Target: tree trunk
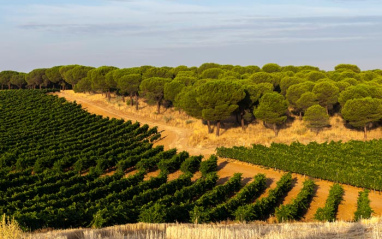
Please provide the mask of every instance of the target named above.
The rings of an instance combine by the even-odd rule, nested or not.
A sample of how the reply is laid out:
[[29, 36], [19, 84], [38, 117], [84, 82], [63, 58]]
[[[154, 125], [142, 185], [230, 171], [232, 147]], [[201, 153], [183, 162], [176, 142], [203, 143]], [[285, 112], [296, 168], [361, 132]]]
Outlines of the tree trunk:
[[367, 140], [367, 127], [365, 124], [364, 129], [364, 140]]
[[139, 98], [138, 94], [134, 95], [136, 96], [136, 102], [135, 103], [136, 107], [136, 111], [138, 111], [139, 107], [139, 103], [138, 98], [139, 100], [138, 96]]
[[160, 114], [160, 112], [161, 100], [158, 100], [157, 103], [157, 114]]
[[8, 89], [12, 89], [11, 86], [10, 82], [9, 84], [8, 82]]
[[[239, 124], [240, 123], [239, 118], [239, 112], [235, 113], [236, 118], [236, 122]], [[241, 116], [241, 113], [240, 114]]]
[[39, 87], [40, 91], [42, 89], [42, 85], [40, 83]]
[[218, 120], [217, 123], [216, 136], [219, 136], [220, 134], [220, 120]]
[[208, 132], [208, 134], [211, 134], [212, 133], [211, 124], [209, 120], [207, 120]]
[[122, 100], [124, 104], [125, 102], [125, 97], [126, 96], [122, 95]]
[[133, 106], [134, 104], [133, 100], [133, 96], [134, 95], [130, 94], [130, 105]]
[[327, 105], [326, 107], [326, 111], [328, 116], [329, 116], [329, 110]]
[[245, 123], [244, 116], [245, 112], [246, 111], [242, 110], [241, 109], [240, 116], [241, 120], [240, 118], [242, 130], [245, 131]]
[[300, 110], [299, 115], [299, 120], [302, 120], [302, 112]]
[[4, 85], [2, 83], [2, 90], [4, 90]]
[[273, 124], [273, 128], [275, 135], [276, 138], [278, 135], [278, 133], [277, 124]]

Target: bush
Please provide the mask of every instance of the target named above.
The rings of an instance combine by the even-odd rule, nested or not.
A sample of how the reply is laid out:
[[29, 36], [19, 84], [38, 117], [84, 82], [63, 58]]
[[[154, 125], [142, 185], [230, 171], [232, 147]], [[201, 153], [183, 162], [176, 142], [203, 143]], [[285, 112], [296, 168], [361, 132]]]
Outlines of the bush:
[[200, 165], [202, 158], [202, 156], [192, 156], [184, 161], [181, 165], [180, 170], [185, 173], [190, 172], [190, 173], [194, 173], [199, 170]]
[[366, 219], [370, 218], [373, 211], [370, 206], [370, 201], [368, 197], [369, 193], [369, 190], [365, 189], [364, 191], [359, 192], [358, 198], [357, 201], [357, 209], [354, 215], [355, 219], [353, 220], [357, 221], [361, 219]]
[[295, 220], [297, 220], [301, 219], [306, 212], [307, 208], [308, 209], [314, 194], [316, 185], [315, 185], [314, 181], [310, 180], [306, 180], [302, 189], [295, 199], [291, 203], [286, 205], [282, 205], [280, 208], [276, 208], [276, 212], [275, 213], [276, 217], [279, 222]]
[[334, 184], [331, 188], [329, 192], [329, 195], [323, 208], [318, 208], [318, 209], [314, 217], [318, 220], [323, 221], [335, 221], [336, 219], [336, 215], [338, 208], [339, 205], [343, 198], [344, 191], [341, 185], [338, 184]]
[[200, 163], [200, 170], [202, 174], [203, 177], [205, 177], [208, 173], [217, 171], [217, 162], [218, 158], [214, 155], [210, 155], [212, 156], [207, 160]]

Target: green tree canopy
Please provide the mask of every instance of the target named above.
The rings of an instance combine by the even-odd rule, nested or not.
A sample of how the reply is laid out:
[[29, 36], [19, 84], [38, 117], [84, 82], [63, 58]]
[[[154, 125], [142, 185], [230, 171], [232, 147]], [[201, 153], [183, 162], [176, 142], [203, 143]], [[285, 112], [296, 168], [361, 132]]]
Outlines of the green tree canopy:
[[137, 109], [138, 107], [138, 98], [139, 86], [142, 80], [142, 78], [140, 74], [133, 74], [123, 75], [115, 74], [117, 84], [117, 88], [119, 91], [123, 96], [127, 94], [130, 98], [130, 104], [132, 105], [134, 104], [133, 100], [133, 96], [137, 97], [136, 98], [135, 103]]
[[[115, 67], [109, 66], [102, 66], [88, 71], [88, 76], [92, 83], [92, 89], [96, 91], [107, 92], [110, 90], [109, 86], [106, 81], [106, 76], [109, 72], [114, 70], [118, 68]], [[109, 94], [105, 95], [108, 96], [108, 95]]]
[[140, 94], [146, 97], [149, 101], [153, 101], [157, 103], [157, 113], [160, 114], [160, 108], [162, 101], [164, 98], [164, 85], [167, 83], [171, 82], [171, 79], [167, 78], [155, 77], [151, 78], [145, 79], [141, 82], [140, 87]]
[[293, 85], [302, 83], [306, 81], [305, 79], [297, 77], [285, 77], [281, 79], [280, 84], [281, 94], [285, 96], [287, 91], [289, 87]]
[[264, 94], [262, 98], [260, 99], [259, 106], [254, 110], [254, 114], [256, 118], [262, 120], [266, 123], [272, 125], [276, 137], [278, 134], [278, 127], [276, 126], [283, 124], [287, 118], [286, 113], [288, 109], [287, 101], [285, 99], [281, 94], [274, 92], [272, 93], [268, 93]]
[[356, 73], [360, 73], [361, 72], [360, 68], [356, 65], [350, 64], [340, 64], [336, 66], [335, 67], [335, 71], [352, 71]]
[[12, 75], [12, 77], [10, 81], [11, 84], [14, 85], [15, 85], [20, 89], [26, 84], [25, 77], [26, 77], [26, 73], [18, 72], [20, 73]]
[[367, 139], [367, 128], [374, 123], [378, 121], [382, 118], [382, 100], [369, 97], [363, 98], [351, 99], [347, 101], [342, 109], [341, 113], [344, 119], [351, 125], [358, 128], [363, 128], [364, 132], [364, 139]]
[[329, 110], [333, 108], [333, 105], [337, 103], [338, 102], [339, 88], [334, 85], [333, 83], [327, 81], [323, 81], [316, 84], [313, 89], [312, 92], [316, 94], [317, 98], [318, 101], [320, 105], [326, 108], [327, 112], [327, 114], [329, 114]]
[[174, 78], [173, 72], [171, 67], [152, 67], [145, 71], [142, 76], [143, 78], [144, 79], [156, 77], [165, 78]]
[[26, 75], [26, 81], [28, 84], [28, 85], [33, 87], [34, 89], [37, 85], [41, 89], [42, 85], [43, 86], [45, 79], [47, 79], [46, 75], [45, 74], [46, 69], [45, 68], [41, 68], [39, 69], [35, 69], [30, 72]]
[[210, 68], [205, 70], [201, 73], [200, 77], [203, 79], [219, 79], [220, 75], [221, 75], [225, 72], [220, 68]]
[[219, 80], [209, 81], [197, 87], [197, 92], [198, 96], [196, 99], [198, 103], [202, 109], [202, 116], [204, 120], [211, 121], [217, 121], [217, 128], [216, 135], [219, 136], [220, 121], [225, 119], [229, 117], [238, 107], [238, 102], [242, 100], [246, 96], [243, 88], [240, 84], [233, 82], [228, 81], [223, 79], [224, 80]]
[[263, 71], [268, 73], [281, 72], [281, 68], [282, 69], [278, 64], [274, 63], [267, 63], [269, 64], [265, 64], [262, 68], [262, 72]]
[[200, 66], [199, 66], [197, 71], [200, 76], [205, 70], [212, 68], [219, 68], [222, 66], [216, 63], [204, 63]]
[[329, 117], [326, 112], [325, 108], [319, 105], [313, 105], [307, 109], [303, 118], [304, 122], [305, 122], [307, 127], [314, 131], [318, 134], [320, 130], [329, 125]]
[[3, 71], [1, 72], [0, 73], [0, 79], [1, 89], [4, 89], [4, 85], [7, 85], [9, 90], [10, 88], [11, 90], [11, 79], [13, 75], [18, 75], [18, 72], [14, 71]]
[[74, 90], [76, 92], [91, 92], [92, 90], [92, 83], [90, 79], [91, 78], [85, 77], [83, 78], [75, 85]]
[[166, 83], [164, 87], [164, 99], [170, 101], [176, 106], [176, 97], [182, 90], [186, 85], [179, 81], [175, 80], [172, 81], [167, 83]]
[[179, 107], [186, 112], [189, 116], [194, 117], [200, 119], [202, 119], [202, 108], [195, 99], [199, 96], [196, 90], [196, 87], [188, 86], [190, 87], [184, 87], [181, 92], [177, 95], [175, 101], [177, 102], [177, 106]]
[[304, 112], [310, 107], [314, 105], [318, 104], [317, 96], [312, 92], [304, 92], [297, 101], [296, 104], [297, 108], [303, 112]]
[[314, 83], [310, 82], [306, 82], [304, 83], [296, 84], [291, 86], [287, 89], [286, 98], [290, 107], [292, 107], [294, 110], [295, 111], [300, 114], [300, 117], [303, 111], [304, 110], [300, 108], [297, 103], [298, 101], [304, 93], [309, 92], [311, 91], [314, 86]]

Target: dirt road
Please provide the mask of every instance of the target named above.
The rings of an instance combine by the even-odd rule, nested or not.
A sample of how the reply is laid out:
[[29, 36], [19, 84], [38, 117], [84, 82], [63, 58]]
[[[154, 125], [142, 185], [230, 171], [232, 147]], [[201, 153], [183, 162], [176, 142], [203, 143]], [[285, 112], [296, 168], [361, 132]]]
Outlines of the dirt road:
[[[147, 124], [152, 127], [157, 126], [161, 132], [163, 139], [156, 143], [164, 145], [166, 149], [171, 148], [176, 148], [180, 151], [186, 150], [193, 155], [203, 155], [207, 157], [215, 152], [215, 147], [193, 146], [190, 140], [193, 130], [192, 128], [179, 127], [168, 125], [159, 120], [157, 120], [134, 113], [118, 109], [109, 105], [106, 99], [100, 97], [96, 99], [89, 97], [85, 94], [76, 94], [71, 91], [65, 91], [55, 94], [61, 97], [65, 97], [69, 101], [75, 101], [83, 106], [83, 108], [89, 112], [107, 117], [136, 121], [142, 124]], [[274, 188], [276, 183], [284, 172], [278, 170], [266, 169], [262, 167], [228, 159], [219, 159], [219, 169], [218, 173], [221, 178], [221, 183], [236, 172], [242, 172], [245, 183], [249, 181], [258, 173], [263, 173], [267, 176], [269, 188]], [[352, 186], [344, 185], [345, 192], [344, 199], [339, 208], [337, 218], [343, 220], [352, 220], [356, 206], [358, 193], [361, 189]], [[312, 221], [317, 208], [322, 207], [325, 203], [330, 187], [333, 183], [328, 181], [320, 180], [315, 180], [318, 186], [316, 194], [306, 215], [304, 221]], [[291, 202], [301, 190], [303, 181], [306, 179], [303, 175], [294, 174], [296, 182], [294, 187], [284, 200], [284, 204]], [[371, 192], [369, 196], [371, 201], [371, 205], [376, 215], [382, 215], [382, 195], [377, 192]], [[268, 189], [262, 197], [267, 195]], [[228, 147], [231, 145], [225, 145]]]

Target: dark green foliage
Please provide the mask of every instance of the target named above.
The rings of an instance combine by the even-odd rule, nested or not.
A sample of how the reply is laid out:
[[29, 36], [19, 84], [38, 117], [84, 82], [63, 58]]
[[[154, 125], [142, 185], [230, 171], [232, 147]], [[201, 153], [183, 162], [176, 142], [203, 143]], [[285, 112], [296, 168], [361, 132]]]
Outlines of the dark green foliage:
[[319, 105], [314, 105], [310, 107], [306, 110], [306, 111], [303, 119], [306, 124], [307, 127], [318, 133], [320, 130], [329, 125], [329, 117], [326, 112], [325, 108]]
[[193, 156], [187, 159], [181, 164], [180, 169], [182, 172], [187, 173], [194, 173], [199, 170], [200, 164], [201, 164], [202, 156]]
[[322, 221], [334, 221], [336, 220], [336, 216], [339, 204], [340, 204], [343, 198], [344, 191], [341, 185], [337, 184], [334, 184], [331, 188], [329, 192], [329, 195], [323, 208], [318, 208], [317, 212], [315, 214], [315, 219]]
[[303, 183], [303, 187], [302, 189], [297, 196], [290, 204], [285, 205], [281, 205], [281, 207], [280, 208], [276, 208], [275, 215], [278, 221], [280, 222], [296, 220], [300, 220], [304, 215], [309, 207], [312, 199], [314, 195], [316, 186], [313, 180], [307, 180]]
[[317, 97], [318, 103], [322, 106], [326, 108], [327, 112], [327, 113], [332, 109], [334, 104], [338, 102], [339, 91], [338, 87], [331, 83], [327, 81], [322, 81], [324, 82], [320, 82], [315, 85], [312, 91]]
[[195, 87], [184, 87], [182, 91], [178, 94], [175, 100], [177, 102], [176, 105], [183, 110], [189, 115], [196, 118], [201, 119], [202, 117], [202, 109], [203, 109], [198, 103], [196, 99], [198, 96], [198, 94]]
[[16, 86], [20, 89], [26, 84], [25, 77], [26, 79], [26, 75], [27, 74], [19, 72], [21, 73], [19, 73], [14, 75], [13, 74], [10, 80], [10, 82], [11, 84]]
[[224, 71], [220, 68], [210, 68], [205, 70], [204, 70], [200, 77], [203, 79], [219, 79], [221, 75], [222, 75]]
[[357, 205], [357, 209], [355, 213], [354, 214], [354, 220], [357, 221], [361, 219], [368, 219], [372, 216], [371, 215], [373, 212], [372, 208], [370, 206], [370, 200], [368, 196], [369, 196], [369, 190], [365, 189], [364, 191], [360, 191], [358, 194]]
[[364, 138], [367, 139], [367, 127], [371, 124], [378, 121], [382, 118], [382, 99], [376, 99], [367, 97], [365, 98], [353, 99], [346, 102], [341, 112], [343, 118], [349, 122], [349, 124], [355, 127], [362, 128], [364, 129]]
[[42, 68], [40, 69], [35, 69], [30, 72], [26, 75], [26, 81], [28, 85], [34, 88], [37, 86], [41, 89], [43, 85], [47, 78], [45, 74], [46, 69]]
[[335, 65], [335, 70], [338, 71], [352, 71], [356, 73], [360, 73], [361, 71], [359, 67], [355, 65], [349, 64], [340, 64], [336, 66]]
[[265, 64], [262, 68], [263, 71], [269, 73], [279, 72], [281, 71], [281, 67], [278, 64], [274, 63], [267, 63], [269, 64]]
[[106, 81], [106, 75], [110, 72], [118, 68], [110, 66], [102, 66], [95, 69], [90, 70], [88, 73], [87, 77], [90, 79], [92, 87], [93, 90], [98, 91], [106, 92], [111, 89], [110, 88], [110, 87]]
[[176, 98], [177, 96], [182, 90], [186, 85], [180, 81], [176, 80], [170, 82], [165, 84], [164, 89], [164, 99], [165, 99], [172, 102], [174, 105], [178, 105], [176, 103]]
[[310, 107], [314, 105], [318, 104], [318, 102], [317, 98], [315, 94], [311, 92], [304, 92], [297, 101], [296, 103], [296, 107], [302, 111], [303, 112], [304, 112]]
[[280, 180], [278, 181], [275, 189], [270, 190], [268, 196], [259, 200], [257, 200], [255, 204], [250, 204], [243, 206], [239, 207], [235, 212], [235, 217], [237, 221], [242, 221], [265, 220], [272, 214], [275, 208], [279, 204], [280, 204], [283, 199], [291, 189], [293, 181], [290, 173], [289, 173], [282, 176]]
[[158, 168], [162, 171], [172, 173], [179, 169], [181, 165], [189, 156], [188, 152], [184, 151], [181, 152], [173, 156], [172, 158], [168, 159], [161, 160], [158, 164]]
[[302, 83], [306, 81], [306, 80], [303, 79], [298, 77], [285, 77], [281, 79], [280, 84], [281, 94], [286, 95], [288, 89], [293, 85]]
[[296, 142], [289, 145], [274, 143], [269, 147], [263, 145], [255, 144], [252, 148], [240, 147], [227, 148], [223, 147], [217, 148], [217, 155], [220, 157], [230, 158], [254, 164], [292, 172], [307, 175], [311, 177], [318, 178], [370, 189], [382, 190], [382, 166], [379, 155], [382, 155], [382, 140], [373, 140], [368, 142], [358, 141], [350, 141], [345, 143], [337, 142], [324, 143], [320, 144], [313, 142], [306, 145]]
[[200, 171], [202, 174], [202, 176], [206, 176], [208, 173], [217, 171], [217, 163], [218, 159], [215, 155], [211, 155], [209, 159], [201, 162], [200, 165]]
[[148, 78], [143, 80], [140, 85], [140, 94], [146, 97], [149, 101], [156, 102], [157, 104], [157, 112], [159, 115], [160, 111], [160, 108], [162, 101], [164, 98], [164, 88], [165, 84], [171, 82], [171, 79], [167, 78], [155, 77], [151, 78]]
[[287, 102], [283, 96], [275, 92], [273, 93], [266, 93], [260, 100], [259, 106], [254, 111], [254, 113], [255, 117], [259, 119], [264, 121], [265, 123], [273, 125], [273, 128], [275, 132], [276, 137], [278, 133], [277, 125], [281, 125], [285, 122], [287, 118], [286, 113], [288, 108], [287, 103]]

